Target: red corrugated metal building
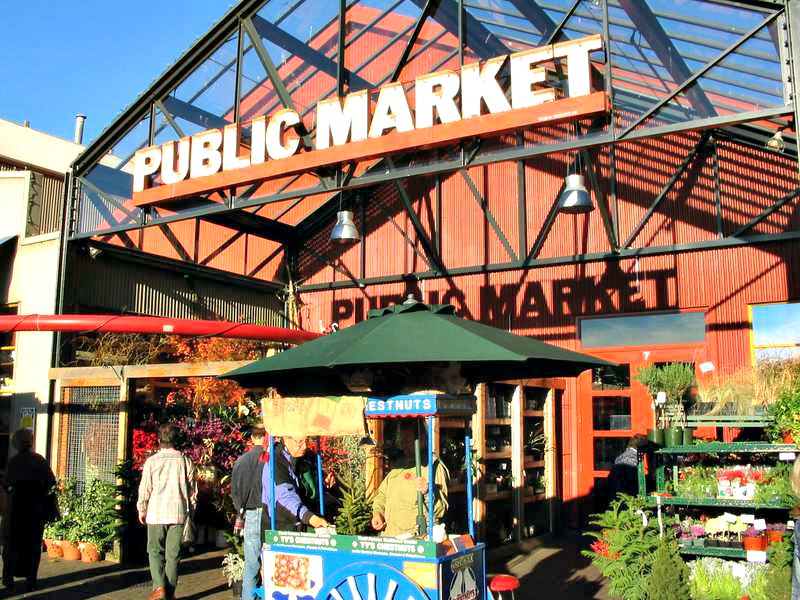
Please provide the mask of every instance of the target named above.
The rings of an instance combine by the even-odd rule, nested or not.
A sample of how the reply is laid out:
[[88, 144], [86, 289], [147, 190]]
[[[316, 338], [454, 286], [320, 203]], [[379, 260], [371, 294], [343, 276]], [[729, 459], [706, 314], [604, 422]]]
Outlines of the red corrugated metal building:
[[[402, 301], [410, 294], [428, 303], [453, 303], [463, 316], [559, 345], [607, 357], [624, 366], [613, 386], [599, 373], [584, 375], [559, 394], [561, 496], [566, 502], [590, 496], [629, 437], [653, 426], [650, 400], [633, 378], [641, 364], [685, 360], [717, 373], [739, 370], [764, 353], [796, 354], [800, 263], [794, 85], [789, 10], [783, 3], [715, 2], [674, 6], [648, 0], [642, 3], [420, 0], [335, 2], [307, 0], [292, 4], [243, 0], [152, 86], [74, 164], [67, 253], [87, 244], [145, 257], [156, 254], [175, 266], [261, 283], [288, 294], [286, 317], [293, 325], [313, 330], [348, 326], [366, 317], [367, 310]], [[572, 41], [599, 34], [603, 48], [590, 55], [593, 87], [607, 93], [610, 111], [426, 149], [414, 149], [222, 188], [142, 206], [134, 201], [130, 180], [132, 152], [226, 124], [241, 123], [243, 151], [253, 118], [287, 108], [298, 113], [307, 132], [314, 132], [316, 103], [321, 100], [371, 88], [400, 80], [411, 98], [415, 77], [556, 42]], [[565, 214], [557, 209], [566, 174], [584, 174], [594, 210], [587, 214]], [[329, 240], [336, 212], [341, 209], [353, 210], [362, 241], [345, 247]], [[565, 63], [548, 61], [548, 82], [564, 89]], [[87, 277], [67, 267], [68, 290]], [[65, 293], [61, 306], [81, 310], [83, 303]]]

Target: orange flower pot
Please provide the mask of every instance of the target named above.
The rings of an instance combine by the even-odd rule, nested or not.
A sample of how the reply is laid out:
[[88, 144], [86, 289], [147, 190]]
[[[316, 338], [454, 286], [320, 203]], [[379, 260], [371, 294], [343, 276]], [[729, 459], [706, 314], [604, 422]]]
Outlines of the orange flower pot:
[[66, 560], [74, 560], [76, 561], [81, 559], [81, 554], [79, 548], [74, 544], [68, 541], [61, 541], [60, 544], [63, 554], [63, 558]]
[[765, 551], [767, 544], [767, 540], [766, 536], [763, 535], [759, 536], [746, 536], [742, 538], [745, 551]]
[[776, 530], [768, 530], [767, 532], [768, 544], [770, 544], [782, 541], [785, 532]]
[[49, 538], [44, 540], [47, 551], [48, 558], [54, 559], [55, 558], [63, 558], [63, 552], [59, 541], [50, 540]]
[[78, 546], [80, 553], [81, 561], [85, 563], [94, 563], [100, 561], [100, 555], [99, 550], [94, 544], [86, 542], [81, 542]]

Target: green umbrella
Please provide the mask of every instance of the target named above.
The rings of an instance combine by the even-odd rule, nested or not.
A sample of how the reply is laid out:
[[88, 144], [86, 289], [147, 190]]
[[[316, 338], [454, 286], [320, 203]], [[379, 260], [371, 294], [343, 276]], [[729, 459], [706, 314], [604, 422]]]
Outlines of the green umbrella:
[[246, 386], [275, 386], [283, 395], [334, 395], [351, 393], [342, 381], [342, 376], [360, 369], [373, 370], [380, 373], [379, 391], [373, 387], [374, 392], [391, 393], [404, 386], [410, 377], [432, 367], [458, 364], [463, 377], [473, 383], [526, 378], [573, 376], [593, 367], [612, 364], [598, 358], [564, 349], [456, 316], [453, 305], [429, 305], [410, 300], [403, 304], [369, 312], [367, 320], [227, 373], [224, 378], [235, 380]]

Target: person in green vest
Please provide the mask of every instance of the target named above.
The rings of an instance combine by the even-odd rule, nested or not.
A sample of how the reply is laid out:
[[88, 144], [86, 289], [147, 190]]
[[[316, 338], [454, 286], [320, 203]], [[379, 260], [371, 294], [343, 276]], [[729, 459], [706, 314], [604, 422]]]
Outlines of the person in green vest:
[[[414, 443], [417, 424], [415, 420], [399, 421], [396, 439], [387, 441], [387, 451], [392, 467], [380, 485], [373, 499], [372, 527], [386, 536], [418, 536], [418, 527], [417, 523], [419, 494], [423, 495], [423, 512], [427, 521], [428, 505], [427, 452], [426, 435], [420, 435], [422, 450], [422, 476], [417, 477], [415, 466]], [[438, 458], [434, 457], [435, 484], [434, 489], [434, 516], [437, 521], [443, 519], [448, 510], [448, 493], [449, 473], [446, 467]]]

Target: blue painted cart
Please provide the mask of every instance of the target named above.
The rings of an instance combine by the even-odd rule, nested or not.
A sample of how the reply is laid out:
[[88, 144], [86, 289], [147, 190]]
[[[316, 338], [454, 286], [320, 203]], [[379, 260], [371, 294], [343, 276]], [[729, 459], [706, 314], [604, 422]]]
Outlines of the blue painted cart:
[[[382, 398], [367, 398], [364, 414], [369, 418], [415, 418], [424, 420], [428, 439], [428, 504], [427, 535], [416, 539], [275, 531], [275, 492], [271, 494], [273, 505], [270, 509], [271, 529], [265, 532], [262, 559], [264, 589], [258, 591], [268, 600], [483, 600], [487, 599], [485, 548], [484, 544], [474, 544], [475, 532], [472, 511], [473, 486], [470, 430], [467, 425], [465, 440], [465, 455], [469, 533], [442, 543], [433, 542], [434, 463], [433, 458], [433, 417], [470, 418], [476, 410], [476, 399], [471, 396], [450, 396], [435, 394], [412, 394]], [[270, 436], [270, 455], [273, 456], [273, 440]], [[318, 458], [318, 472], [322, 460]]]

